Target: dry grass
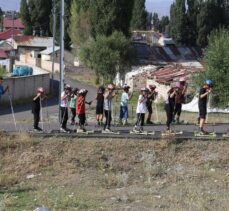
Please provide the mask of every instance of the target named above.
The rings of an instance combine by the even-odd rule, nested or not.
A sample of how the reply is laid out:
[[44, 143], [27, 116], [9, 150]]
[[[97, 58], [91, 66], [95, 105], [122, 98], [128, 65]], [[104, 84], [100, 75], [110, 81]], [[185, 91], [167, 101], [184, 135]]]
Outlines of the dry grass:
[[10, 136], [1, 136], [0, 147], [0, 187], [5, 187], [0, 189], [0, 210], [32, 210], [39, 206], [47, 207], [51, 210], [168, 210], [227, 210], [229, 206], [228, 200], [229, 196], [229, 142], [194, 142], [178, 143], [163, 141], [157, 141], [153, 142], [147, 141], [106, 140], [102, 141], [97, 139], [84, 140], [64, 139], [53, 138], [33, 140], [26, 134]]

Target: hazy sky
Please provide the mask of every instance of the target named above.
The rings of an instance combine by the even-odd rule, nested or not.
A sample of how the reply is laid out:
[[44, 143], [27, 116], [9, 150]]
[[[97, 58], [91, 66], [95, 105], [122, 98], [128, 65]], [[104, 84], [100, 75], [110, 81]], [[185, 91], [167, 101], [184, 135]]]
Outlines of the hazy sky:
[[[170, 4], [174, 1], [172, 0], [146, 0], [146, 6], [147, 10], [151, 12], [151, 11], [156, 12], [160, 15], [158, 16], [166, 15], [170, 14], [169, 13]], [[4, 10], [19, 10], [20, 0], [0, 0], [0, 7]]]

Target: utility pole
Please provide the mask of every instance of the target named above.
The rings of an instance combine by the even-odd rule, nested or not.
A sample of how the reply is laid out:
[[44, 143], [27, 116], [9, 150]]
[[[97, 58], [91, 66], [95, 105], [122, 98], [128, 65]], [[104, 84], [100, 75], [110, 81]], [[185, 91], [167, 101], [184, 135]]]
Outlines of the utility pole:
[[55, 55], [55, 42], [56, 26], [56, 5], [55, 0], [53, 0], [53, 49], [52, 64], [52, 68], [51, 83], [51, 92], [54, 92], [54, 71]]
[[15, 58], [14, 43], [14, 11], [11, 11], [12, 19], [12, 32], [11, 36], [12, 42], [12, 48], [10, 54], [10, 72], [13, 72], [13, 67]]
[[60, 82], [59, 86], [60, 96], [60, 101], [61, 99], [61, 93], [63, 92], [64, 88], [64, 74], [65, 76], [64, 71], [64, 0], [61, 0], [61, 11], [60, 20], [61, 18], [60, 23], [61, 24], [60, 31]]

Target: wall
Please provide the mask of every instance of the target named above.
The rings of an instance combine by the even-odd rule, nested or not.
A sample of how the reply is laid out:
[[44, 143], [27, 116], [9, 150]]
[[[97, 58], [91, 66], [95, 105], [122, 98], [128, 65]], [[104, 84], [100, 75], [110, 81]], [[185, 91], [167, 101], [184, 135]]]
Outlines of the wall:
[[[3, 86], [9, 85], [10, 89], [10, 92], [12, 96], [13, 101], [14, 101], [31, 98], [34, 96], [38, 87], [44, 87], [44, 88], [46, 91], [46, 93], [49, 93], [50, 89], [50, 74], [48, 73], [42, 73], [44, 74], [30, 76], [20, 77], [15, 77], [5, 78], [4, 81]], [[7, 92], [2, 98], [1, 100], [4, 102], [9, 102], [9, 100], [7, 94]]]
[[[52, 61], [49, 61], [41, 60], [41, 68], [48, 71], [48, 72], [52, 72]], [[54, 63], [54, 72], [59, 72], [60, 67], [59, 63]]]

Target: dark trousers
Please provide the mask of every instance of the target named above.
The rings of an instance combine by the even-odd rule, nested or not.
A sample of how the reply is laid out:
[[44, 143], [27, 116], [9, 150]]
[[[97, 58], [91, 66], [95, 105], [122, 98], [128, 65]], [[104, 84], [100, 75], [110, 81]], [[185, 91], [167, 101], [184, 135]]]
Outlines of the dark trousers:
[[176, 115], [176, 113], [178, 117], [180, 117], [182, 110], [182, 105], [180, 102], [179, 104], [175, 104], [174, 118]]
[[112, 120], [112, 116], [111, 111], [107, 110], [104, 110], [105, 118], [106, 120], [104, 126], [104, 131], [106, 128], [110, 129], [111, 122]]
[[78, 116], [79, 120], [79, 124], [81, 128], [85, 125], [86, 119], [86, 114], [85, 113], [83, 114], [79, 114]]
[[35, 129], [38, 128], [39, 123], [40, 119], [40, 110], [35, 110], [33, 111], [34, 119], [34, 127]]
[[68, 108], [66, 107], [60, 107], [61, 111], [61, 127], [65, 129], [67, 128], [68, 114]]
[[74, 122], [75, 122], [76, 113], [76, 109], [75, 108], [71, 108], [72, 118], [71, 116], [71, 121]]
[[144, 126], [145, 114], [143, 113], [137, 113], [137, 120], [135, 124], [135, 126], [139, 126], [143, 127]]
[[174, 107], [169, 105], [170, 104], [166, 104], [165, 107], [166, 114], [167, 118], [166, 124], [168, 129], [169, 129], [172, 122], [173, 121]]

